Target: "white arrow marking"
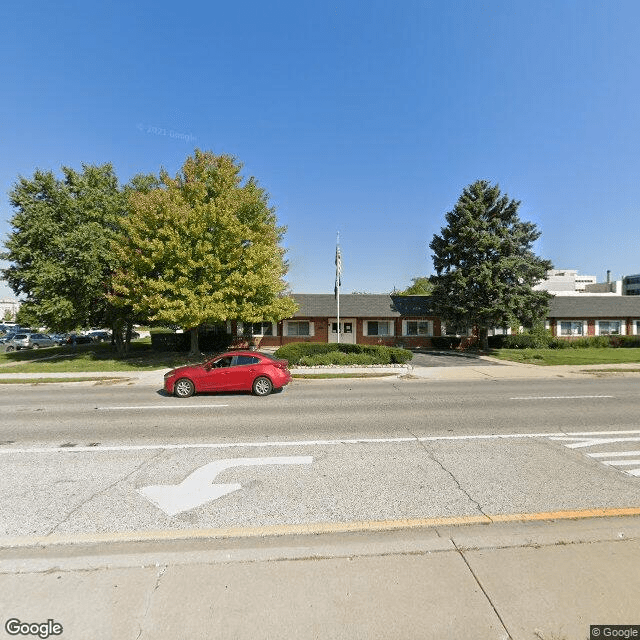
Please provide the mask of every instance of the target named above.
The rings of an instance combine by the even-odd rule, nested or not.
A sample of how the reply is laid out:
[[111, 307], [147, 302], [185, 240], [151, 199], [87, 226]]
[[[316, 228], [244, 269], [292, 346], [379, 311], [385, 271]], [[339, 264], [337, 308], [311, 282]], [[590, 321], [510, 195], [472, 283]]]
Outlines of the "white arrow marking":
[[283, 457], [243, 458], [218, 460], [205, 465], [194, 471], [178, 485], [154, 485], [141, 488], [137, 491], [144, 496], [168, 515], [172, 516], [191, 509], [241, 489], [242, 485], [237, 483], [227, 484], [218, 484], [212, 483], [220, 473], [229, 468], [244, 466], [310, 464], [314, 461], [312, 456], [290, 456]]

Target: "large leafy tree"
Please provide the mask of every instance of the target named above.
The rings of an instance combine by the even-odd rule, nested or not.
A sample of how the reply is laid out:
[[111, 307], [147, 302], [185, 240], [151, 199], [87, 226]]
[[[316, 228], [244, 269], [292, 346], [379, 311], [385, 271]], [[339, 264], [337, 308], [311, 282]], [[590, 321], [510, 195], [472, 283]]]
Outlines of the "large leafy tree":
[[547, 270], [551, 268], [551, 262], [536, 256], [532, 250], [533, 244], [541, 235], [534, 223], [520, 221], [518, 214], [519, 202], [502, 195], [498, 186], [484, 181], [478, 181], [465, 188], [453, 210], [446, 214], [447, 226], [442, 228], [440, 235], [435, 235], [430, 245], [436, 274], [432, 279], [435, 285], [433, 296], [435, 310], [450, 328], [477, 327], [481, 348], [486, 349], [488, 345], [488, 329], [493, 326], [506, 326], [516, 323], [531, 326], [546, 315], [550, 295], [546, 292], [532, 290], [533, 285], [544, 278]]
[[33, 322], [42, 324], [54, 330], [65, 331], [81, 326], [113, 326], [117, 344], [125, 351], [128, 341], [122, 342], [123, 331], [132, 324], [131, 309], [115, 308], [109, 303], [110, 281], [118, 262], [113, 246], [120, 233], [120, 221], [126, 213], [128, 193], [139, 188], [149, 188], [151, 177], [137, 176], [127, 188], [121, 189], [111, 164], [95, 165], [83, 164], [81, 172], [64, 166], [61, 180], [50, 171], [36, 171], [32, 178], [20, 177], [10, 193], [10, 201], [15, 210], [11, 222], [13, 229], [5, 243], [7, 251], [1, 256], [11, 263], [3, 273], [15, 293], [27, 297], [20, 310]]
[[423, 276], [411, 278], [412, 283], [406, 290], [393, 292], [397, 295], [403, 296], [416, 295], [430, 295], [433, 291], [434, 286], [429, 277]]
[[35, 171], [33, 178], [20, 177], [9, 194], [11, 205], [16, 209], [11, 221], [13, 229], [5, 243], [7, 251], [3, 256], [11, 264], [3, 273], [15, 293], [27, 296], [24, 305], [25, 313], [54, 330], [68, 330], [80, 325], [89, 325], [102, 321], [105, 313], [104, 278], [109, 269], [111, 250], [111, 241], [124, 202], [111, 164], [100, 166], [83, 165], [81, 173], [63, 166], [63, 179], [57, 179], [51, 171]]
[[136, 313], [142, 314], [156, 324], [177, 324], [191, 331], [191, 353], [199, 352], [197, 327], [206, 323], [214, 324], [234, 319], [247, 322], [275, 321], [292, 316], [297, 306], [285, 294], [286, 284], [283, 278], [287, 270], [283, 249], [280, 245], [285, 229], [277, 226], [275, 212], [268, 202], [268, 196], [252, 177], [245, 182], [240, 174], [241, 167], [232, 156], [197, 151], [186, 160], [179, 174], [173, 179], [165, 172], [161, 172], [159, 188], [134, 192], [130, 198], [130, 215], [123, 223], [123, 241], [116, 247], [121, 267], [114, 277], [114, 294], [111, 298], [115, 304], [130, 305]]

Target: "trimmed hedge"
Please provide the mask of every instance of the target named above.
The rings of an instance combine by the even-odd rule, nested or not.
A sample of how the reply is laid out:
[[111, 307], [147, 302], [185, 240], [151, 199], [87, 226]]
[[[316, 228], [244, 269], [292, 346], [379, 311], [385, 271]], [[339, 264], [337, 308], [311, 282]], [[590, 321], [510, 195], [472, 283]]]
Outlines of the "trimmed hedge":
[[[189, 352], [191, 345], [189, 332], [179, 333], [151, 332], [151, 342], [153, 351], [166, 352]], [[211, 331], [200, 331], [198, 339], [199, 347], [202, 352], [211, 353], [226, 351], [230, 346], [232, 342], [232, 336], [226, 333]]]
[[558, 349], [605, 348], [633, 348], [640, 347], [640, 336], [592, 336], [572, 339], [540, 335], [526, 334], [488, 337], [490, 348], [521, 349]]
[[462, 339], [461, 337], [451, 336], [435, 336], [431, 338], [432, 347], [436, 349], [457, 349], [461, 345]]
[[344, 365], [355, 364], [403, 364], [411, 360], [413, 356], [412, 352], [402, 348], [374, 345], [299, 342], [287, 344], [276, 350], [275, 357], [288, 360], [290, 365], [301, 365], [338, 364]]

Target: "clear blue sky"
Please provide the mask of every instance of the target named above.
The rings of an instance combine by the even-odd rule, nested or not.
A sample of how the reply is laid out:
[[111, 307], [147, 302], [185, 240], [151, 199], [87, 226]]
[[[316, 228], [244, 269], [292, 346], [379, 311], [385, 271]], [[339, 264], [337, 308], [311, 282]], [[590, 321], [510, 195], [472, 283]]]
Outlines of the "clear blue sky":
[[[343, 291], [383, 292], [409, 285], [411, 277], [433, 273], [429, 244], [465, 186], [480, 178], [498, 182], [504, 192], [521, 202], [520, 217], [535, 222], [543, 233], [536, 251], [559, 268], [573, 268], [604, 281], [607, 268], [615, 278], [640, 271], [640, 3], [636, 0], [397, 0], [198, 2], [83, 2], [37, 0], [29, 3], [5, 2], [0, 9], [0, 237], [6, 237], [12, 212], [6, 195], [19, 175], [31, 176], [36, 168], [59, 170], [63, 166], [112, 162], [122, 183], [138, 172], [177, 171], [194, 148], [235, 155], [270, 194], [281, 224], [288, 226], [289, 283], [293, 292], [332, 292], [336, 232], [340, 231], [343, 261]], [[0, 298], [12, 292], [0, 282]]]

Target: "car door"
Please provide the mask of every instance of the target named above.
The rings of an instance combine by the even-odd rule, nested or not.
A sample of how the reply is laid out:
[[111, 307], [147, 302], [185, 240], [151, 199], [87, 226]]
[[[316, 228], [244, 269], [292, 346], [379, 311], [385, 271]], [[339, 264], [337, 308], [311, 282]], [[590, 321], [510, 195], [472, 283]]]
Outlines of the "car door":
[[225, 390], [230, 387], [230, 373], [234, 356], [226, 355], [212, 360], [206, 367], [200, 380], [199, 390], [204, 391], [214, 391]]
[[246, 390], [251, 389], [253, 381], [259, 372], [260, 359], [258, 357], [249, 355], [239, 355], [234, 358], [233, 365], [229, 371], [229, 390]]

